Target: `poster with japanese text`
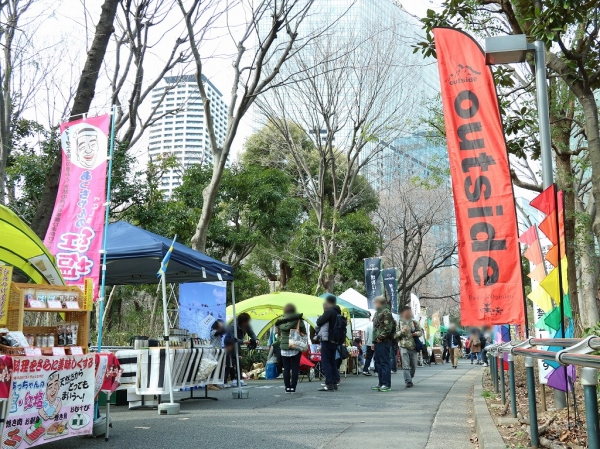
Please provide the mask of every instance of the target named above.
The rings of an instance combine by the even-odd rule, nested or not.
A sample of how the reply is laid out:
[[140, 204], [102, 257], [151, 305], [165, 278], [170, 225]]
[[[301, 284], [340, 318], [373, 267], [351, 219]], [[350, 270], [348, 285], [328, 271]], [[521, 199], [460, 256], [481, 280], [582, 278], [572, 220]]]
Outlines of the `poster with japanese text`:
[[10, 292], [10, 288], [12, 276], [12, 266], [0, 265], [0, 326], [7, 326], [8, 311]]
[[28, 448], [52, 441], [74, 436], [91, 434], [93, 430], [95, 361], [94, 354], [83, 356], [49, 357], [13, 357], [12, 362], [13, 373], [8, 412], [2, 436], [2, 448]]
[[107, 145], [110, 115], [83, 119], [61, 124], [62, 169], [58, 193], [50, 224], [45, 238], [44, 243], [55, 256], [57, 265], [66, 283], [83, 287], [85, 277], [92, 278], [94, 283], [94, 299], [97, 295], [100, 270], [100, 250], [102, 246], [106, 193]]

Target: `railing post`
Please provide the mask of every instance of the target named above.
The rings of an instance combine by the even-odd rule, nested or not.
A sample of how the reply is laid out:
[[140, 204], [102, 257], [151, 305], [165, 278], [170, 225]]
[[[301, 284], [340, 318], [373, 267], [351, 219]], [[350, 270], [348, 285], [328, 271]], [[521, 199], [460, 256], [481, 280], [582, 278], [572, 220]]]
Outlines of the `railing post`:
[[598, 374], [598, 369], [587, 367], [583, 367], [581, 371], [581, 380], [584, 390], [584, 394], [588, 440], [588, 448], [600, 448], [599, 425], [597, 394]]
[[505, 379], [504, 359], [503, 354], [504, 353], [500, 353], [501, 357], [500, 358], [500, 387], [501, 399], [503, 406], [506, 402]]
[[498, 362], [498, 353], [496, 353], [494, 357], [494, 390], [497, 395], [499, 392], [499, 381]]
[[513, 418], [516, 418], [517, 416], [515, 379], [514, 358], [513, 354], [508, 354], [509, 374], [510, 399], [511, 405], [511, 413]]
[[539, 446], [539, 436], [537, 416], [535, 384], [534, 365], [535, 363], [533, 357], [525, 357], [525, 363], [527, 375], [527, 385], [529, 409], [529, 415], [531, 438], [531, 444], [532, 448], [537, 449]]
[[490, 371], [490, 374], [492, 382], [492, 389], [496, 390], [495, 389], [496, 384], [494, 366], [495, 368], [495, 357], [492, 353], [488, 353], [488, 363]]

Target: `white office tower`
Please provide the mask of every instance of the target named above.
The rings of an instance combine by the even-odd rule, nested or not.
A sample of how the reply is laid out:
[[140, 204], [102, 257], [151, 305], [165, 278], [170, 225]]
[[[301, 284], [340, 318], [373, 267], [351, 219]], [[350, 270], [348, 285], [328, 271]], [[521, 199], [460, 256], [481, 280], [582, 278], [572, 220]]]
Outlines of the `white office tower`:
[[[160, 188], [167, 196], [171, 196], [174, 189], [181, 185], [183, 173], [187, 167], [196, 164], [212, 163], [212, 159], [209, 136], [202, 102], [194, 74], [177, 77], [165, 77], [162, 84], [152, 91], [152, 108], [159, 104], [154, 117], [161, 117], [150, 127], [149, 148], [149, 157], [155, 161], [159, 156], [171, 154], [175, 155], [179, 163], [177, 168], [167, 171], [162, 178]], [[218, 144], [222, 144], [227, 126], [227, 106], [222, 97], [221, 93], [209, 80], [203, 77], [204, 85], [211, 104], [211, 113], [214, 123], [215, 133]]]

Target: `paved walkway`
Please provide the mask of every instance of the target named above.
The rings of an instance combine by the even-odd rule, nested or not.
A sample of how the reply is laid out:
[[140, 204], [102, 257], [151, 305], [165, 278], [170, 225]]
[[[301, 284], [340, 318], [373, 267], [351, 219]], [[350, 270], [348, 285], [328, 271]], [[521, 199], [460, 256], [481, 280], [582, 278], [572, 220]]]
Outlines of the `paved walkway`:
[[43, 447], [50, 449], [89, 448], [176, 449], [180, 448], [269, 449], [294, 447], [300, 449], [326, 448], [332, 449], [400, 447], [414, 449], [440, 449], [469, 448], [471, 431], [468, 422], [471, 416], [471, 395], [478, 366], [473, 367], [466, 361], [455, 371], [448, 365], [418, 368], [414, 388], [405, 390], [401, 371], [392, 377], [393, 391], [388, 393], [370, 391], [377, 377], [344, 377], [337, 393], [318, 392], [319, 383], [303, 381], [294, 395], [285, 394], [279, 381], [254, 381], [249, 383], [250, 399], [231, 399], [231, 389], [209, 393], [220, 401], [184, 401], [181, 406], [181, 414], [176, 416], [159, 416], [155, 410], [129, 410], [125, 407], [111, 407], [113, 426], [110, 442], [105, 443], [103, 438], [66, 439]]

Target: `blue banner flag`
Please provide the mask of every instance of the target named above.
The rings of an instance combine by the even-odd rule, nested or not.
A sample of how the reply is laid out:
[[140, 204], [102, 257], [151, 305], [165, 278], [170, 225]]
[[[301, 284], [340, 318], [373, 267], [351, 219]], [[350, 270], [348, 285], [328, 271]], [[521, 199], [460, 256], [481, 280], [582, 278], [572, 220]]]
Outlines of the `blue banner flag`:
[[168, 263], [170, 259], [177, 237], [177, 235], [176, 234], [171, 245], [167, 253], [163, 259], [159, 270], [157, 273], [157, 278], [159, 278], [164, 274], [166, 274]]

